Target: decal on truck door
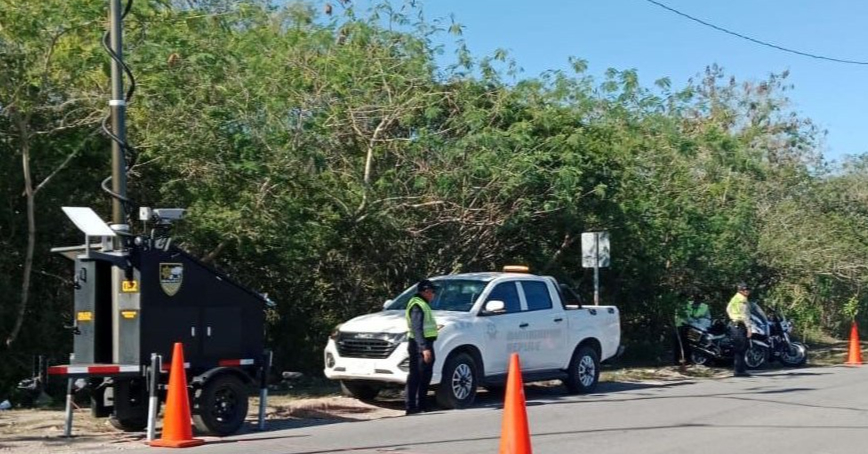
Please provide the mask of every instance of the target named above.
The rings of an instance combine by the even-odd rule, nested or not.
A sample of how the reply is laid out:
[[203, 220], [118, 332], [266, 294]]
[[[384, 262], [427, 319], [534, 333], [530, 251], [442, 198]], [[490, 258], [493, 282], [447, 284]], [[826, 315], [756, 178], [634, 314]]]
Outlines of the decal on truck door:
[[160, 285], [163, 290], [168, 296], [172, 296], [176, 294], [180, 288], [183, 280], [183, 263], [160, 263]]

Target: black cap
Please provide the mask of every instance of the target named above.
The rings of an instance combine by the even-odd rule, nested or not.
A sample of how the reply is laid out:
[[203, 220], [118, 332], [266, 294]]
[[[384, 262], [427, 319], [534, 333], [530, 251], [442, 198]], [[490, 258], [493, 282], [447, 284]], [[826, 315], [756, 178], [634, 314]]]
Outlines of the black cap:
[[417, 284], [417, 290], [418, 292], [422, 292], [428, 289], [431, 289], [435, 291], [437, 290], [437, 288], [430, 280], [426, 279], [424, 279]]
[[741, 291], [744, 290], [749, 290], [749, 289], [748, 285], [744, 282], [741, 282], [737, 284], [737, 290]]

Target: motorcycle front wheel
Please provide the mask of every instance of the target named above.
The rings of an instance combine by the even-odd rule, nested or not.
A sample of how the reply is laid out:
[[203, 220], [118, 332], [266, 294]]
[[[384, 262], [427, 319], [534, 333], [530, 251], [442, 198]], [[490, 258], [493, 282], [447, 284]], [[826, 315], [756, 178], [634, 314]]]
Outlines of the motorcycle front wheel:
[[694, 365], [703, 366], [708, 366], [712, 359], [708, 355], [704, 353], [699, 351], [693, 350], [690, 355], [690, 360]]
[[807, 350], [806, 346], [798, 342], [790, 342], [787, 349], [781, 353], [780, 360], [783, 365], [790, 367], [799, 367], [804, 365], [807, 360]]
[[745, 364], [747, 368], [754, 369], [760, 368], [764, 364], [768, 358], [769, 353], [767, 348], [758, 346], [751, 346], [745, 353]]

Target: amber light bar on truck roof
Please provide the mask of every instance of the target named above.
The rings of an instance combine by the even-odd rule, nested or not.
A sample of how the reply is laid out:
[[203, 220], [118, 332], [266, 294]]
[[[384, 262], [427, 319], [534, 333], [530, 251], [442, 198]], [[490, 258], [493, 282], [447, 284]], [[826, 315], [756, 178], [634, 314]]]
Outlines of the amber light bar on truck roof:
[[507, 265], [503, 267], [503, 272], [508, 273], [529, 273], [530, 271], [528, 266], [520, 265]]

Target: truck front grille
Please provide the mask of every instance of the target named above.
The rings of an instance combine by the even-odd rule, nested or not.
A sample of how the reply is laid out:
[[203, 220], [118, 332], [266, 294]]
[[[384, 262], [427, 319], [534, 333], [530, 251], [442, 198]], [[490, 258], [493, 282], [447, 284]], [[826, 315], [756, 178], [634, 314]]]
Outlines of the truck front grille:
[[338, 353], [343, 357], [356, 358], [366, 358], [381, 359], [388, 358], [398, 345], [388, 340], [368, 337], [359, 337], [359, 334], [366, 336], [364, 333], [342, 333], [337, 342]]

